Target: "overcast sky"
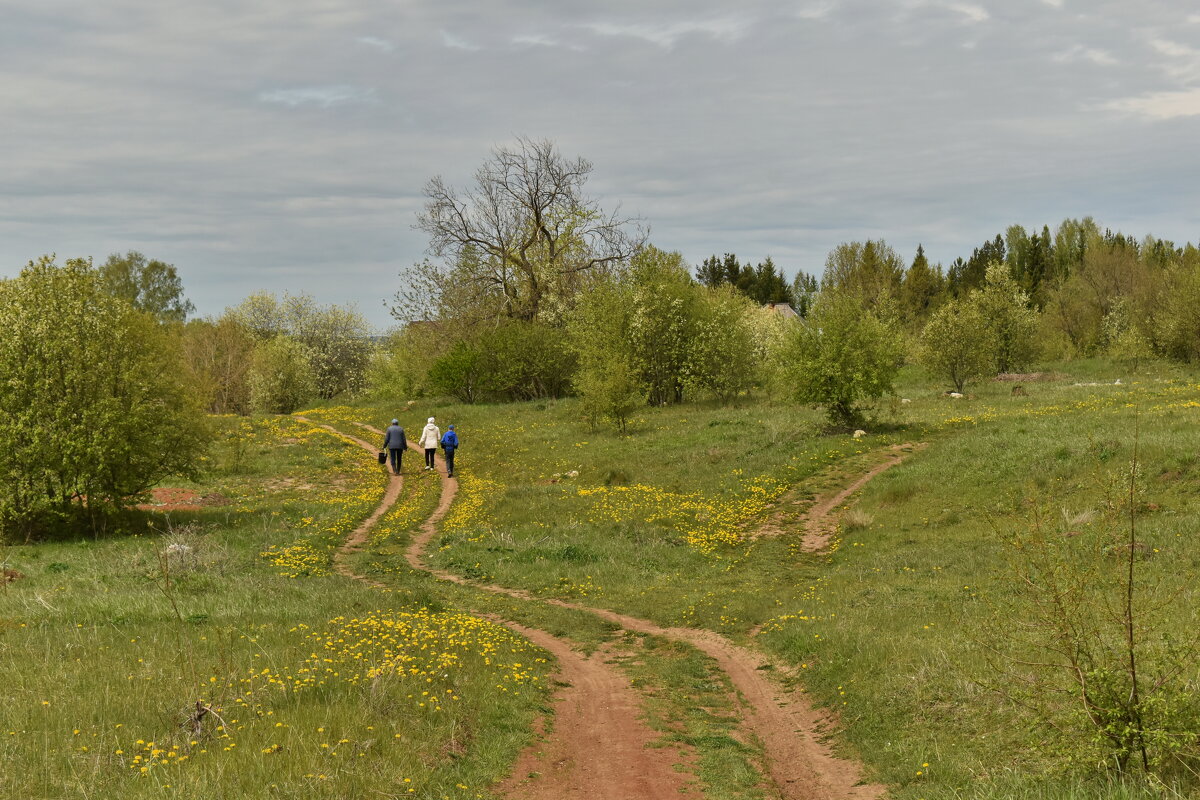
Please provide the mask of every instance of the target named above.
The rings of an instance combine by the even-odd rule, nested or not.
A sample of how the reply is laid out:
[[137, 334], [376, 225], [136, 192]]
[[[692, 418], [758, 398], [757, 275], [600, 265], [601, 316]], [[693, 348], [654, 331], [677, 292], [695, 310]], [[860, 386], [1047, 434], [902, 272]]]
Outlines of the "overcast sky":
[[603, 204], [644, 218], [658, 247], [680, 250], [691, 264], [727, 251], [757, 262], [769, 253], [790, 277], [797, 268], [819, 274], [827, 252], [840, 242], [883, 237], [909, 261], [920, 241], [933, 261], [948, 263], [1015, 222], [1032, 226], [1090, 214], [1103, 226], [1182, 241], [1200, 239], [1200, 6], [1193, 2], [1074, 0], [823, 0], [730, 3], [708, 0], [567, 2], [414, 0], [0, 0], [0, 274], [11, 275], [40, 253], [103, 257], [129, 248], [175, 264], [200, 314], [217, 314], [255, 290], [309, 292], [324, 302], [353, 303], [381, 329], [390, 322], [382, 301], [398, 289], [398, 269], [424, 257], [425, 236], [413, 228], [424, 183], [435, 174], [463, 186], [491, 150], [521, 135], [554, 140], [566, 156], [584, 156], [595, 164], [589, 189]]

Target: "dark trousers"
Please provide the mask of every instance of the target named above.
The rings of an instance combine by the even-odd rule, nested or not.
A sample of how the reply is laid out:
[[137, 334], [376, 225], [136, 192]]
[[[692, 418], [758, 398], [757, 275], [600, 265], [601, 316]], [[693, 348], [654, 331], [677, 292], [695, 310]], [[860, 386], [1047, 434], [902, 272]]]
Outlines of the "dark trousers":
[[455, 448], [444, 448], [444, 458], [446, 463], [448, 475], [453, 475], [454, 469], [454, 464]]
[[435, 460], [436, 448], [425, 448], [424, 452], [425, 454], [425, 463], [428, 468], [433, 469], [435, 466]]
[[401, 471], [403, 450], [396, 448], [389, 448], [389, 452], [392, 471], [397, 474]]

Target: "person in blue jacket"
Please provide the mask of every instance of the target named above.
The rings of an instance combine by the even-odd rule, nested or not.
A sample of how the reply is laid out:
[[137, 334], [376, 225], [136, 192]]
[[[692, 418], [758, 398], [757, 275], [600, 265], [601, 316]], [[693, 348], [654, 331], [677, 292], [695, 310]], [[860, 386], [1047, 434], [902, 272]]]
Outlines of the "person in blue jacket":
[[455, 427], [452, 423], [447, 429], [440, 441], [442, 447], [447, 468], [447, 477], [453, 477], [454, 469], [454, 460], [455, 452], [459, 444], [457, 435], [455, 431]]
[[403, 453], [407, 448], [407, 442], [405, 432], [399, 424], [398, 419], [393, 419], [390, 426], [386, 429], [383, 449], [388, 451], [393, 473], [398, 475], [401, 471]]

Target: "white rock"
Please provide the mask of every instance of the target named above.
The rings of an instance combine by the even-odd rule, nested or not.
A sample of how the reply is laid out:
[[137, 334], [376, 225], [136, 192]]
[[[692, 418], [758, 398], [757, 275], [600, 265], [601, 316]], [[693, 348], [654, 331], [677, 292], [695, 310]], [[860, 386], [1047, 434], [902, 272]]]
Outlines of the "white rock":
[[911, 403], [911, 399], [906, 398], [902, 398], [900, 402], [903, 404], [907, 404]]
[[964, 395], [958, 392], [951, 392], [947, 395], [954, 399], [961, 399]]
[[863, 430], [859, 429], [854, 431], [853, 436], [854, 439], [860, 439], [866, 436], [867, 432]]

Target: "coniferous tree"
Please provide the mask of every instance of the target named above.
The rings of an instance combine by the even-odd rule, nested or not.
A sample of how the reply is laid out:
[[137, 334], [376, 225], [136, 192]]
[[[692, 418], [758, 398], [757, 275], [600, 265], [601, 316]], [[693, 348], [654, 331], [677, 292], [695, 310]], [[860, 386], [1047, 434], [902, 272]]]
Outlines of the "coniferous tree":
[[696, 279], [702, 284], [710, 288], [716, 288], [723, 285], [731, 286], [744, 295], [761, 304], [774, 303], [792, 303], [792, 291], [782, 272], [769, 256], [755, 267], [748, 263], [740, 264], [735, 254], [727, 253], [721, 261], [714, 255], [706, 259], [696, 270]]
[[793, 303], [793, 308], [800, 317], [807, 317], [819, 291], [819, 284], [816, 277], [801, 270], [796, 273], [791, 288]]
[[929, 264], [922, 245], [919, 245], [912, 264], [906, 272], [901, 284], [900, 295], [901, 312], [905, 321], [912, 324], [919, 324], [928, 317], [936, 305], [939, 297], [943, 294], [945, 281], [941, 272], [940, 266], [935, 268]]

